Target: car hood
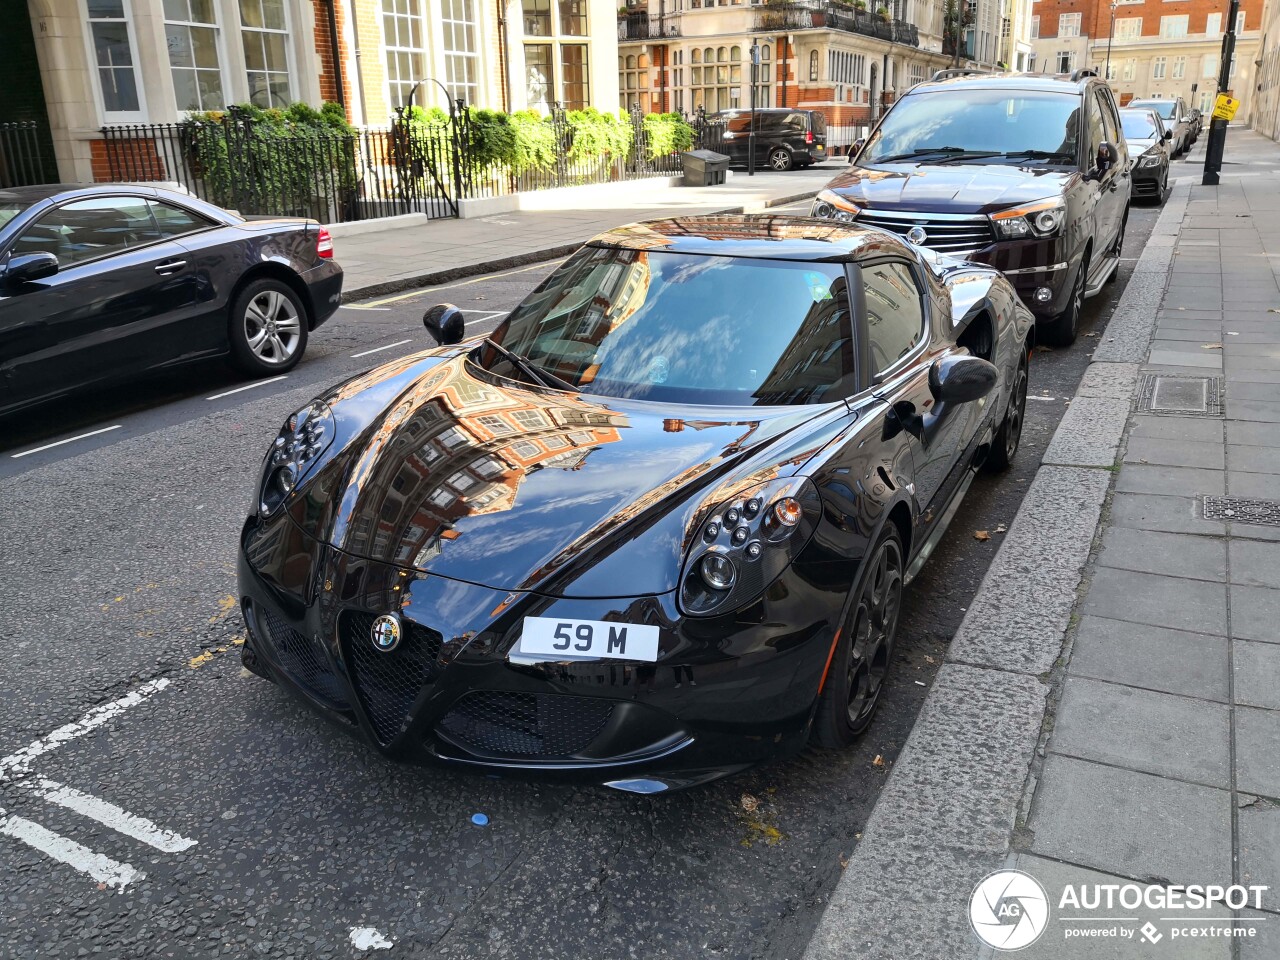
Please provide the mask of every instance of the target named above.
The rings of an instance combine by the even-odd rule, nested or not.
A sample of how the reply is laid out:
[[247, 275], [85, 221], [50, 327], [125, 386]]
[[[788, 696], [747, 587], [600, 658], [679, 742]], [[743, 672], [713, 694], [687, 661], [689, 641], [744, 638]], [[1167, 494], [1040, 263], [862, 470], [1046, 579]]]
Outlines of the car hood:
[[957, 163], [953, 164], [888, 164], [869, 167], [852, 167], [826, 186], [859, 205], [875, 209], [895, 209], [926, 212], [987, 213], [1065, 193], [1079, 173], [1039, 167], [1021, 167], [1004, 164]]
[[353, 416], [366, 424], [314, 478], [307, 478], [289, 513], [308, 532], [347, 553], [444, 577], [511, 591], [533, 591], [558, 596], [634, 596], [674, 590], [688, 529], [699, 517], [703, 501], [721, 502], [746, 484], [792, 473], [824, 442], [810, 424], [849, 419], [844, 405], [739, 408], [678, 406], [607, 398], [537, 388], [495, 377], [462, 356], [426, 365], [404, 391], [390, 398], [366, 390], [343, 399], [328, 397], [342, 435]]
[[1155, 147], [1158, 142], [1154, 139], [1127, 139], [1126, 144], [1130, 157], [1136, 157]]

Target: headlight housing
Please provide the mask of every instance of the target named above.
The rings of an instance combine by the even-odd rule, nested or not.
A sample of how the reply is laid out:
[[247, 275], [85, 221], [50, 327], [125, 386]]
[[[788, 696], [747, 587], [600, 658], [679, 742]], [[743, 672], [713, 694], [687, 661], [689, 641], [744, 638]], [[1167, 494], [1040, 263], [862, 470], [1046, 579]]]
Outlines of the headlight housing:
[[810, 211], [810, 217], [848, 222], [854, 220], [861, 210], [856, 204], [832, 190], [824, 189], [817, 195]]
[[266, 455], [259, 485], [258, 510], [260, 516], [265, 517], [275, 512], [299, 485], [310, 469], [333, 442], [335, 431], [332, 411], [324, 402], [314, 401], [287, 419]]
[[998, 239], [1007, 240], [1031, 238], [1047, 238], [1057, 235], [1061, 230], [1065, 221], [1066, 207], [1065, 201], [1059, 197], [1045, 200], [992, 214], [990, 218]]
[[777, 479], [752, 486], [702, 512], [703, 518], [687, 549], [680, 589], [680, 606], [689, 616], [709, 616], [737, 609], [760, 596], [794, 558], [814, 532], [820, 515], [820, 498], [812, 482], [802, 477]]
[[1160, 161], [1160, 157], [1154, 152], [1143, 154], [1139, 159], [1136, 164], [1138, 168], [1147, 168], [1159, 165]]

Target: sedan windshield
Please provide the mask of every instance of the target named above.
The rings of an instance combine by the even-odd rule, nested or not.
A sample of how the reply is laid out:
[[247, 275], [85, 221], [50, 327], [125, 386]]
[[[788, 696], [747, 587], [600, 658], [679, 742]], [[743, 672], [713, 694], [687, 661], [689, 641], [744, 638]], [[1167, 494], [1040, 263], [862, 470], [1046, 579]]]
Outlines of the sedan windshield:
[[586, 248], [560, 267], [500, 325], [491, 338], [517, 359], [482, 344], [476, 355], [483, 366], [504, 376], [528, 380], [520, 366], [548, 372], [589, 394], [691, 404], [732, 405], [781, 405], [829, 402], [851, 394], [855, 351], [843, 264], [681, 254], [630, 249]]
[[1127, 139], [1144, 140], [1155, 139], [1160, 135], [1153, 117], [1145, 110], [1140, 110], [1129, 111], [1121, 111], [1122, 126], [1124, 135]]
[[895, 106], [869, 141], [859, 159], [861, 163], [884, 163], [936, 154], [947, 160], [949, 154], [962, 162], [969, 153], [986, 159], [1004, 156], [1026, 159], [1054, 160], [1071, 163], [1076, 159], [1080, 100], [1079, 95], [1025, 90], [985, 89], [942, 89], [910, 95]]
[[1153, 101], [1133, 101], [1128, 105], [1131, 107], [1153, 110], [1165, 121], [1173, 120], [1175, 105], [1173, 100], [1155, 100]]

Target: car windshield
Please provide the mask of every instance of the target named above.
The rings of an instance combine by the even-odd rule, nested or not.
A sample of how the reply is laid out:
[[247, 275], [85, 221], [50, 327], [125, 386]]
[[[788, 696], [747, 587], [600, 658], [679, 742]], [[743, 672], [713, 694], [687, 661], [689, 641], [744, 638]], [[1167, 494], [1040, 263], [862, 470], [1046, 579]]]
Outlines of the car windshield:
[[8, 200], [0, 201], [0, 229], [23, 210], [30, 206], [30, 203]]
[[1131, 103], [1130, 106], [1135, 107], [1139, 107], [1157, 112], [1162, 119], [1167, 121], [1172, 119], [1174, 114], [1175, 105], [1174, 101], [1136, 101]]
[[[590, 394], [689, 404], [732, 405], [782, 405], [830, 402], [852, 393], [854, 341], [843, 265], [611, 248], [586, 248], [564, 263], [500, 325], [491, 338], [538, 370], [549, 372]], [[482, 365], [501, 375], [525, 379], [514, 360], [482, 344], [475, 356]]]
[[943, 159], [950, 155], [962, 161], [965, 154], [976, 154], [986, 158], [1003, 156], [1076, 162], [1080, 99], [1076, 94], [1021, 90], [989, 89], [938, 89], [906, 96], [890, 111], [859, 157], [859, 163], [883, 163], [936, 153]]
[[1159, 136], [1155, 121], [1147, 111], [1122, 111], [1121, 115], [1124, 137], [1140, 140], [1154, 139]]

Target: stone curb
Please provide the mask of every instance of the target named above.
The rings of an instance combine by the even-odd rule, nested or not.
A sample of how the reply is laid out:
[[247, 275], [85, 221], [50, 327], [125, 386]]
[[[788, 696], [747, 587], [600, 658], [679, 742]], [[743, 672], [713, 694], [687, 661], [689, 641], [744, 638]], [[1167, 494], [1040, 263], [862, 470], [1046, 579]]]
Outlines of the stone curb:
[[[566, 257], [573, 253], [595, 234], [590, 234], [575, 242], [553, 246], [506, 257], [498, 258], [371, 284], [343, 291], [341, 302], [347, 304], [366, 298], [389, 295], [423, 287], [433, 286], [471, 277]], [[816, 196], [817, 190], [807, 190], [799, 193], [767, 199], [762, 203], [735, 206], [697, 214], [703, 216], [714, 216], [759, 212]]]
[[968, 608], [917, 721], [865, 827], [864, 832], [805, 953], [805, 960], [975, 958], [986, 954], [968, 924], [968, 901], [976, 882], [1007, 864], [1012, 856], [1012, 835], [1044, 720], [1052, 670], [1060, 654], [1083, 573], [1113, 479], [1113, 468], [1136, 390], [1139, 365], [1146, 360], [1190, 189], [1179, 184], [1165, 206], [1068, 411], [1059, 425], [1007, 535]]

